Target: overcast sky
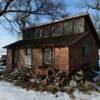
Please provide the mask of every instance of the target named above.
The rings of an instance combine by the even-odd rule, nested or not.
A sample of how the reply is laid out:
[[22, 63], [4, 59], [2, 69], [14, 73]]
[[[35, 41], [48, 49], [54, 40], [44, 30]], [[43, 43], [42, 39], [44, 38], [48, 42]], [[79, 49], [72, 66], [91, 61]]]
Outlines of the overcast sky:
[[[70, 13], [75, 14], [80, 12], [84, 12], [85, 11], [84, 7], [85, 9], [85, 3], [81, 1], [85, 1], [83, 0], [65, 0], [67, 7], [67, 9]], [[4, 27], [0, 26], [0, 49], [4, 46], [16, 41], [17, 41], [17, 36], [15, 35], [11, 35], [13, 34], [9, 33], [10, 32], [4, 29], [2, 28]]]

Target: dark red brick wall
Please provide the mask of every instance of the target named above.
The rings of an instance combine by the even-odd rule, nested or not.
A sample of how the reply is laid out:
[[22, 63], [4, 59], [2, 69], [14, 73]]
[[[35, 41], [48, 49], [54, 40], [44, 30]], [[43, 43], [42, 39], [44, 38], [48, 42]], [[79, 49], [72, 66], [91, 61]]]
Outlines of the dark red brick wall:
[[[69, 52], [67, 47], [62, 47], [64, 48], [55, 48], [53, 52], [54, 53], [53, 58], [53, 65], [52, 63], [51, 67], [54, 67], [59, 70], [66, 71], [66, 74], [68, 74], [68, 65], [69, 67], [68, 63], [69, 64], [68, 62], [69, 58], [68, 60], [69, 55], [68, 57], [68, 52]], [[38, 68], [39, 66], [43, 66], [43, 56], [42, 52], [43, 54], [42, 49], [33, 49], [32, 52], [32, 57], [33, 55], [32, 59], [33, 69], [34, 69], [36, 74], [37, 74], [47, 75], [47, 71], [48, 70], [44, 69], [39, 70]]]
[[25, 63], [25, 54], [24, 49], [20, 49], [22, 48], [18, 49], [18, 64], [17, 68], [20, 70], [24, 67]]
[[7, 65], [6, 70], [7, 72], [11, 72], [12, 70], [12, 49], [7, 49]]
[[43, 59], [42, 53], [42, 49], [32, 49], [32, 64], [33, 68], [35, 68], [41, 66], [42, 66], [42, 57]]
[[61, 70], [66, 71], [66, 73], [68, 73], [68, 69], [69, 65], [68, 60], [69, 62], [69, 51], [67, 47], [63, 48], [55, 48], [54, 55], [54, 62], [55, 68]]
[[[58, 48], [54, 48], [53, 55], [54, 53], [53, 58], [53, 67], [54, 67], [59, 70], [66, 71], [66, 75], [67, 74], [70, 72], [72, 72], [78, 69], [86, 64], [87, 61], [91, 66], [98, 66], [98, 56], [99, 58], [98, 51], [98, 47], [96, 42], [93, 36], [90, 33], [89, 37], [88, 35], [82, 39], [77, 43], [73, 45], [68, 48], [66, 47]], [[32, 68], [34, 69], [40, 67], [38, 66], [43, 66], [43, 50], [41, 49], [32, 49]], [[90, 53], [91, 53], [90, 57], [86, 58], [84, 58], [83, 53], [83, 47], [84, 43], [86, 43], [85, 39], [87, 38], [90, 37], [92, 39], [93, 43], [92, 49]], [[25, 58], [24, 49], [19, 49], [18, 54], [18, 69], [22, 69], [24, 67], [25, 63]], [[12, 49], [8, 49], [7, 52], [7, 71], [11, 71], [12, 69]], [[47, 73], [45, 70], [43, 73]], [[38, 74], [38, 71], [37, 72]]]

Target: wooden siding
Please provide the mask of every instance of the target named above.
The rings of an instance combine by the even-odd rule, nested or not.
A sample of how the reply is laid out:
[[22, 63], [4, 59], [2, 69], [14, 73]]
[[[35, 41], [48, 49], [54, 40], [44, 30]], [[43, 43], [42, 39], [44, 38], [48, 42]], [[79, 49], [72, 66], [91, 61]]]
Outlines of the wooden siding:
[[78, 18], [67, 20], [61, 22], [55, 23], [48, 25], [41, 26], [36, 28], [24, 30], [23, 33], [23, 38], [24, 40], [28, 40], [38, 38], [42, 38], [54, 36], [65, 35], [73, 34], [80, 33], [84, 32], [84, 28], [85, 30], [84, 25], [85, 27], [84, 22], [85, 21], [84, 17], [79, 17], [81, 18]]
[[[80, 69], [80, 67], [83, 67], [87, 65], [87, 64], [92, 67], [98, 67], [98, 62], [99, 58], [98, 51], [98, 46], [92, 34], [88, 34], [87, 36], [80, 40], [80, 42], [77, 42], [79, 43], [72, 45], [74, 46], [69, 47], [69, 60], [70, 58], [69, 63], [69, 69], [70, 73], [75, 71], [76, 70]], [[85, 57], [83, 54], [83, 48], [85, 44], [88, 44], [88, 46], [90, 49], [89, 56]], [[86, 40], [91, 40], [92, 41], [92, 45], [89, 43], [90, 42]]]
[[54, 55], [54, 67], [59, 70], [65, 71], [66, 73], [67, 75], [69, 71], [68, 72], [69, 68], [69, 50], [66, 46], [65, 48], [61, 47], [63, 48], [55, 48]]

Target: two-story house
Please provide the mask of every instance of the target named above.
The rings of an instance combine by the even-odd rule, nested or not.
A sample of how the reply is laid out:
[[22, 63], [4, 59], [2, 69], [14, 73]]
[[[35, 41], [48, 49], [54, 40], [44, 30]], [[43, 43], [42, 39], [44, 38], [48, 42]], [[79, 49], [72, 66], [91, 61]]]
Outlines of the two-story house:
[[6, 46], [3, 48], [7, 48], [7, 71], [10, 72], [17, 68], [20, 70], [25, 67], [29, 67], [35, 70], [36, 69], [41, 66], [47, 66], [52, 67], [56, 69], [64, 71], [68, 75], [73, 72], [87, 65], [94, 67], [98, 66], [98, 57], [99, 59], [98, 53], [98, 49], [100, 45], [100, 43], [97, 34], [90, 17], [88, 14], [81, 14], [83, 15], [78, 15], [65, 18], [52, 22], [45, 24], [28, 28], [23, 30], [23, 40], [21, 40]]

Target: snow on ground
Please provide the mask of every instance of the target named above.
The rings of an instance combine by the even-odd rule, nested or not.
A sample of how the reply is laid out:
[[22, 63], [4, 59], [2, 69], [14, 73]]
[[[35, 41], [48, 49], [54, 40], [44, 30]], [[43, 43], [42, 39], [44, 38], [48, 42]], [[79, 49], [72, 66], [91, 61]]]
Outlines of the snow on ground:
[[73, 94], [75, 98], [74, 100], [100, 100], [100, 93], [94, 92], [87, 93], [83, 93], [77, 90], [76, 90]]
[[92, 92], [87, 94], [85, 94], [81, 92], [80, 93], [77, 89], [74, 93], [73, 91], [73, 94], [75, 98], [76, 99], [71, 99], [68, 94], [64, 93], [62, 93], [58, 92], [56, 95], [46, 92], [38, 92], [31, 90], [32, 91], [28, 91], [25, 89], [19, 88], [21, 87], [14, 86], [10, 83], [4, 81], [0, 81], [0, 100], [100, 100], [100, 94], [96, 92]]
[[26, 90], [19, 87], [13, 86], [12, 84], [2, 81], [0, 81], [0, 100], [70, 100], [69, 96], [67, 95], [66, 94], [66, 93], [61, 94], [63, 93], [58, 93], [58, 97], [57, 97], [54, 95], [50, 93], [44, 92], [29, 91]]

